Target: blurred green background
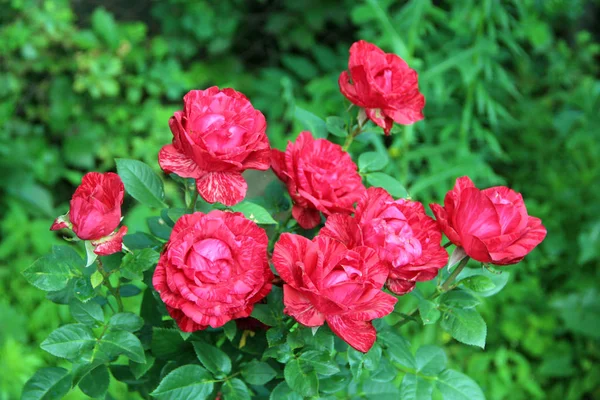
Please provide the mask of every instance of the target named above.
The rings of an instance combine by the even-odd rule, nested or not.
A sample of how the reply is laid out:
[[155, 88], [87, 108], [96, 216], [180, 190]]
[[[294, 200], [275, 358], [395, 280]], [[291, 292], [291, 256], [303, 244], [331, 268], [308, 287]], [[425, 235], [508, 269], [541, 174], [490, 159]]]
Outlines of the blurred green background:
[[[410, 325], [404, 329], [411, 342], [444, 344], [453, 365], [475, 379], [490, 399], [600, 399], [600, 107], [600, 2], [579, 0], [466, 0], [462, 1], [240, 0], [200, 1], [0, 0], [0, 264], [0, 399], [17, 399], [24, 383], [39, 367], [60, 362], [39, 348], [39, 344], [54, 328], [71, 320], [67, 309], [44, 299], [44, 293], [29, 285], [19, 273], [62, 239], [48, 230], [53, 218], [66, 211], [71, 194], [85, 172], [114, 170], [114, 157], [138, 158], [156, 167], [157, 150], [172, 139], [166, 120], [182, 105], [181, 98], [190, 89], [216, 85], [240, 89], [267, 117], [271, 145], [281, 148], [303, 128], [295, 116], [296, 105], [319, 116], [343, 115], [345, 104], [337, 85], [337, 76], [347, 66], [348, 50], [353, 41], [363, 38], [403, 57], [419, 74], [421, 88], [426, 97], [425, 120], [409, 128], [395, 127], [392, 137], [382, 137], [380, 130], [362, 135], [354, 150], [388, 148], [391, 162], [385, 170], [406, 185], [412, 197], [424, 202], [440, 202], [456, 176], [469, 174], [480, 187], [504, 183], [523, 193], [530, 213], [541, 218], [548, 229], [547, 239], [521, 264], [510, 268], [510, 283], [499, 295], [486, 299], [481, 309], [488, 324], [488, 343], [485, 351], [455, 342], [438, 327]], [[150, 211], [126, 201], [129, 230], [145, 229], [144, 218]]]

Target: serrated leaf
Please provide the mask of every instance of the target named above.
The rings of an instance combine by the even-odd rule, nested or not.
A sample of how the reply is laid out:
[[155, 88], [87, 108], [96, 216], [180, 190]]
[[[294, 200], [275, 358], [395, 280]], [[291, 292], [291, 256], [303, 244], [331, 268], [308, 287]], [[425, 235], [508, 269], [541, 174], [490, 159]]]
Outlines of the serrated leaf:
[[63, 368], [53, 367], [39, 369], [25, 384], [22, 391], [21, 400], [52, 400], [59, 399], [66, 395], [71, 388], [71, 376], [67, 370]]
[[360, 155], [358, 161], [359, 170], [362, 172], [372, 172], [381, 170], [388, 164], [389, 160], [386, 154], [381, 153], [377, 152], [365, 152]]
[[109, 360], [120, 355], [125, 355], [131, 360], [140, 363], [145, 362], [144, 350], [138, 337], [127, 331], [109, 331], [101, 339], [96, 347], [94, 357], [105, 360]]
[[250, 391], [244, 382], [237, 378], [234, 378], [227, 381], [222, 387], [222, 392], [224, 400], [250, 400], [251, 398]]
[[164, 200], [165, 196], [163, 183], [159, 176], [155, 174], [151, 167], [141, 161], [129, 159], [115, 159], [118, 173], [122, 180], [126, 190], [131, 196], [141, 203], [153, 208], [162, 208], [166, 207]]
[[476, 383], [469, 377], [455, 370], [446, 370], [438, 376], [436, 385], [444, 400], [485, 400], [485, 397], [482, 391]]
[[269, 382], [277, 375], [276, 371], [267, 363], [254, 360], [247, 364], [242, 367], [241, 372], [243, 377], [249, 384], [254, 385], [263, 385]]
[[151, 346], [152, 352], [158, 359], [171, 359], [179, 354], [183, 351], [184, 341], [179, 334], [178, 330], [153, 327], [153, 332]]
[[74, 250], [66, 246], [55, 246], [52, 253], [41, 258], [35, 261], [29, 268], [25, 269], [22, 273], [26, 280], [38, 288], [45, 291], [58, 291], [66, 287], [69, 280], [78, 275], [79, 268], [83, 267], [83, 261]]
[[227, 340], [231, 341], [235, 338], [237, 331], [237, 326], [235, 322], [236, 321], [230, 321], [223, 326], [225, 336], [229, 339]]
[[298, 358], [305, 362], [309, 365], [319, 374], [326, 376], [334, 375], [340, 371], [336, 361], [327, 353], [322, 352], [313, 350], [305, 352]]
[[437, 322], [441, 316], [441, 312], [438, 308], [437, 304], [429, 300], [424, 299], [419, 301], [419, 311], [423, 325], [433, 324]]
[[491, 290], [481, 291], [477, 292], [477, 295], [483, 297], [489, 297], [494, 295], [501, 291], [505, 287], [509, 280], [510, 276], [510, 272], [503, 271], [499, 274], [496, 274], [484, 269], [465, 268], [459, 275], [457, 279], [460, 281], [466, 278], [474, 276], [483, 276], [488, 278], [492, 281], [495, 286]]
[[103, 364], [96, 367], [83, 377], [79, 383], [79, 387], [83, 393], [90, 397], [95, 398], [103, 396], [107, 392], [110, 380], [109, 372], [108, 371], [107, 366]]
[[241, 212], [246, 218], [251, 220], [259, 224], [273, 225], [277, 223], [266, 209], [259, 205], [248, 201], [243, 201], [237, 204], [232, 207], [232, 211]]
[[326, 126], [328, 131], [332, 134], [339, 137], [345, 137], [349, 134], [345, 128], [345, 122], [342, 118], [335, 116], [330, 116], [326, 118]]
[[76, 321], [86, 325], [90, 325], [91, 326], [104, 322], [104, 316], [103, 311], [100, 305], [94, 301], [90, 301], [86, 303], [83, 303], [78, 300], [72, 299], [69, 306], [71, 314]]
[[446, 368], [447, 361], [447, 357], [443, 349], [439, 347], [431, 345], [425, 345], [418, 349], [415, 356], [417, 365], [417, 371], [425, 375], [434, 376], [438, 374]]
[[411, 374], [407, 374], [403, 378], [400, 389], [401, 393], [400, 398], [405, 399], [424, 400], [428, 400], [432, 399], [433, 387], [432, 382]]
[[109, 321], [109, 326], [111, 330], [122, 330], [130, 332], [135, 332], [142, 328], [144, 322], [142, 318], [137, 315], [133, 313], [126, 312], [114, 314]]
[[180, 367], [172, 371], [161, 381], [159, 385], [151, 394], [154, 397], [161, 400], [173, 400], [190, 399], [199, 400], [206, 399], [212, 393], [214, 385], [212, 381], [213, 379], [209, 372], [200, 366], [191, 364]]
[[94, 272], [90, 277], [91, 284], [94, 289], [102, 284], [104, 279], [101, 273], [98, 270]]
[[456, 340], [466, 344], [478, 346], [484, 349], [486, 340], [487, 328], [485, 322], [477, 311], [473, 309], [465, 309], [455, 308], [444, 312], [441, 323], [442, 328], [449, 332]]
[[146, 374], [155, 363], [155, 358], [151, 354], [147, 353], [145, 355], [145, 362], [141, 363], [135, 362], [130, 360], [129, 365], [132, 373], [136, 379], [139, 379]]
[[456, 289], [445, 293], [440, 297], [440, 304], [453, 308], [473, 308], [480, 304], [479, 300], [471, 294], [463, 290], [458, 289], [457, 291]]
[[321, 118], [314, 114], [300, 107], [296, 106], [294, 115], [296, 119], [298, 119], [304, 127], [307, 130], [311, 132], [314, 138], [326, 138], [328, 133], [327, 128], [326, 122]]
[[121, 266], [121, 272], [126, 279], [143, 279], [143, 272], [153, 268], [156, 264], [159, 258], [160, 254], [152, 248], [145, 248], [140, 250], [136, 250], [132, 253], [126, 254], [123, 258]]
[[228, 355], [218, 348], [209, 344], [201, 342], [193, 342], [194, 349], [198, 358], [204, 367], [214, 374], [218, 374], [221, 373], [227, 375], [231, 370], [231, 361]]
[[476, 292], [486, 292], [494, 289], [496, 285], [494, 283], [489, 277], [480, 275], [476, 276], [469, 277], [464, 279], [457, 284], [463, 284], [466, 288]]
[[412, 368], [416, 368], [416, 361], [411, 351], [409, 342], [404, 338], [390, 331], [379, 332], [377, 340], [386, 347], [385, 348], [391, 359], [406, 367]]
[[380, 172], [373, 172], [366, 175], [367, 182], [374, 187], [379, 187], [384, 189], [390, 193], [393, 197], [398, 198], [404, 198], [408, 197], [408, 192], [401, 183], [394, 178], [384, 173]]
[[[348, 386], [350, 380], [349, 377], [338, 375], [334, 375], [323, 379], [319, 379], [319, 391], [326, 394], [334, 394], [339, 392], [347, 386]], [[396, 375], [396, 371], [394, 371], [394, 376]]]
[[41, 343], [41, 348], [46, 351], [55, 356], [68, 359], [73, 359], [79, 356], [85, 349], [90, 348], [94, 345], [96, 341], [92, 331], [88, 326], [81, 324], [69, 324], [58, 328], [51, 333], [46, 340]]
[[303, 400], [304, 397], [293, 391], [284, 380], [276, 386], [271, 393], [268, 400]]
[[316, 373], [312, 367], [308, 368], [308, 364], [301, 363], [297, 358], [287, 363], [284, 370], [284, 377], [289, 387], [297, 393], [305, 397], [315, 396], [318, 392], [318, 378]]

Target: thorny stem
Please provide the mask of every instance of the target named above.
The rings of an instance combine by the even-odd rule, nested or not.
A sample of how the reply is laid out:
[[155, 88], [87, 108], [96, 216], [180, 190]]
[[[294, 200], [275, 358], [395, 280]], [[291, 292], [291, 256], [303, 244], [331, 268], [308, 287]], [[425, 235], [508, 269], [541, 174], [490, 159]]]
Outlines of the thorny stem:
[[98, 271], [102, 274], [104, 283], [107, 288], [111, 293], [115, 299], [117, 303], [118, 308], [118, 312], [123, 312], [124, 310], [123, 303], [120, 294], [119, 287], [115, 288], [110, 282], [110, 273], [108, 273], [104, 270], [103, 265], [100, 259], [97, 259], [98, 265]]

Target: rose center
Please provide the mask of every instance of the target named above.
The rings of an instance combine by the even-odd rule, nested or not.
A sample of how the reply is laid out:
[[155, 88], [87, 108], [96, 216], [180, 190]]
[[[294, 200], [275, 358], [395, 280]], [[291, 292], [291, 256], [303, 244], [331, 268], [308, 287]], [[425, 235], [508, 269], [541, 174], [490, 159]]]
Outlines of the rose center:
[[380, 88], [384, 92], [391, 92], [393, 89], [392, 81], [392, 77], [393, 73], [391, 69], [385, 68], [378, 72], [374, 79], [376, 83]]
[[233, 263], [231, 250], [227, 244], [217, 239], [212, 238], [205, 239], [195, 243], [190, 250], [187, 257], [186, 264], [189, 268], [193, 269], [193, 274], [195, 279], [203, 283], [212, 283], [216, 284], [227, 280], [231, 277], [232, 271], [232, 263]]

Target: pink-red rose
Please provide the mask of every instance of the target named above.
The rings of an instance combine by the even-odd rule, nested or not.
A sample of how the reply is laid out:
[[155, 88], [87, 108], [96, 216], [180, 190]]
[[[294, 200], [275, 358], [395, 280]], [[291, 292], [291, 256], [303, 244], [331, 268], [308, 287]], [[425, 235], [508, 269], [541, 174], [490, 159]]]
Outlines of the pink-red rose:
[[405, 125], [411, 124], [424, 118], [422, 111], [425, 105], [425, 98], [420, 92], [418, 86], [418, 77], [416, 71], [410, 68], [404, 60], [394, 54], [384, 52], [375, 45], [361, 40], [351, 45], [348, 71], [343, 71], [339, 78], [339, 86], [343, 95], [356, 105], [364, 109], [368, 118], [384, 129], [386, 135], [389, 134], [394, 122]]
[[395, 294], [404, 294], [413, 290], [417, 281], [427, 281], [436, 277], [439, 269], [447, 263], [448, 255], [445, 249], [440, 244], [442, 236], [439, 228], [434, 220], [426, 214], [422, 203], [404, 199], [394, 200], [383, 188], [369, 188], [358, 203], [354, 217], [338, 214], [330, 216], [320, 234], [331, 237], [343, 243], [350, 248], [357, 246], [366, 246], [376, 250], [379, 257], [389, 268], [389, 274], [386, 285]]
[[299, 235], [284, 233], [275, 247], [272, 260], [277, 271], [284, 282], [284, 312], [293, 317], [302, 324], [309, 327], [317, 327], [327, 323], [333, 332], [358, 351], [367, 352], [376, 341], [376, 331], [372, 324], [373, 319], [380, 318], [392, 312], [397, 299], [381, 290], [388, 274], [388, 268], [379, 259], [375, 251], [367, 247], [361, 246], [349, 249], [339, 241], [326, 237], [318, 236], [311, 241]]
[[518, 193], [506, 187], [500, 186], [481, 190], [475, 187], [469, 177], [462, 177], [457, 179], [455, 187], [446, 194], [443, 207], [433, 203], [431, 207], [443, 231], [452, 243], [463, 248], [468, 256], [480, 262], [502, 265], [506, 265], [518, 263], [544, 239], [547, 232], [540, 219], [528, 215], [522, 196]]
[[94, 246], [94, 252], [99, 255], [108, 255], [122, 250], [122, 239], [127, 231], [127, 227], [123, 226], [116, 233], [115, 231], [121, 220], [121, 207], [124, 196], [124, 186], [120, 178], [117, 174], [109, 172], [105, 173], [90, 172], [84, 175], [81, 185], [75, 191], [70, 202], [70, 209], [67, 215], [57, 218], [50, 229], [55, 230], [67, 228], [71, 229], [79, 239], [91, 241]]
[[247, 189], [247, 184], [241, 173], [247, 169], [268, 170], [270, 163], [270, 147], [266, 132], [266, 120], [262, 113], [254, 108], [248, 99], [241, 93], [229, 88], [220, 90], [216, 87], [211, 87], [205, 90], [191, 90], [184, 98], [184, 111], [176, 111], [168, 122], [173, 135], [173, 143], [163, 147], [159, 153], [159, 164], [166, 173], [174, 173], [185, 178], [194, 178], [200, 195], [209, 203], [220, 202], [230, 207], [244, 199]]
[[305, 131], [300, 134], [295, 143], [289, 142], [285, 152], [273, 149], [271, 167], [280, 180], [286, 184], [293, 203], [292, 215], [304, 229], [311, 229], [318, 225], [321, 220], [319, 211], [326, 215], [336, 213], [349, 214], [353, 212], [353, 206], [365, 190], [355, 164], [348, 153], [344, 152], [340, 146], [325, 139], [314, 139], [309, 131]]
[[216, 328], [222, 326], [229, 321], [250, 316], [255, 303], [263, 299], [271, 289], [273, 275], [268, 265], [267, 254], [268, 239], [264, 230], [241, 214], [214, 210], [207, 214], [199, 212], [182, 216], [175, 225], [165, 249], [161, 255], [153, 277], [153, 284], [166, 306], [169, 313], [176, 321], [182, 331], [189, 332], [205, 329], [209, 326]]

